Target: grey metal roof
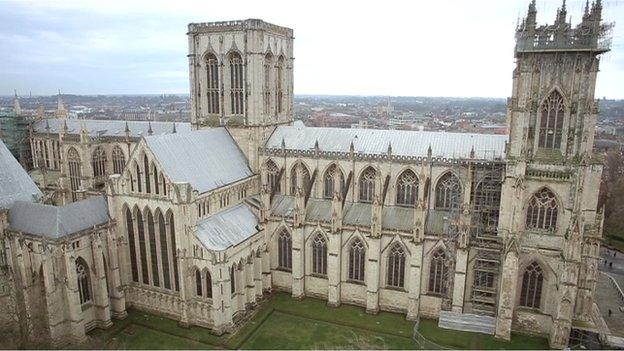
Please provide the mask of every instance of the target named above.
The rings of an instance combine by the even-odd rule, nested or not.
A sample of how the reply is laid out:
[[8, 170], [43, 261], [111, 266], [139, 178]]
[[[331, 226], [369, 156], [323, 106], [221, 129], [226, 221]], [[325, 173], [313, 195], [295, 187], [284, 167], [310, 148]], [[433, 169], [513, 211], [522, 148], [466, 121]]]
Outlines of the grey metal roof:
[[293, 216], [294, 208], [294, 197], [285, 195], [275, 195], [272, 202], [271, 207], [271, 211], [273, 215], [278, 216], [288, 217], [289, 218]]
[[42, 197], [41, 191], [15, 158], [0, 138], [0, 210], [5, 209], [9, 209], [15, 201], [36, 201]]
[[253, 175], [246, 158], [234, 140], [225, 128], [214, 128], [212, 129], [200, 130], [182, 134], [174, 134], [146, 137], [145, 139], [149, 148], [158, 160], [171, 180], [175, 182], [189, 182], [194, 189], [201, 193], [209, 191], [243, 179]]
[[238, 204], [231, 208], [215, 214], [198, 222], [197, 229], [195, 235], [207, 249], [221, 251], [238, 244], [244, 241], [258, 232], [257, 225], [259, 224], [258, 219], [250, 209], [244, 204]]
[[437, 235], [446, 234], [448, 230], [449, 224], [456, 218], [458, 214], [450, 211], [441, 210], [437, 210], [433, 209], [428, 212], [427, 217], [426, 224], [425, 233], [431, 235]]
[[385, 229], [407, 231], [413, 231], [414, 209], [412, 208], [402, 207], [396, 206], [384, 206], [382, 213], [382, 227]]
[[354, 152], [362, 154], [386, 154], [390, 143], [392, 147], [392, 154], [396, 156], [417, 156], [426, 157], [430, 145], [433, 157], [454, 158], [470, 158], [471, 149], [474, 148], [475, 158], [480, 159], [492, 160], [504, 157], [505, 144], [508, 139], [507, 135], [497, 135], [424, 131], [414, 131], [362, 129], [331, 128], [292, 126], [279, 126], [270, 137], [264, 147], [280, 149], [284, 140], [285, 149], [306, 151], [313, 150], [317, 141], [320, 151], [335, 152], [349, 152], [351, 141], [354, 146]]
[[[67, 134], [80, 134], [81, 125], [84, 125], [90, 137], [126, 137], [126, 122], [128, 127], [130, 137], [135, 137], [148, 136], [151, 123], [152, 135], [160, 135], [173, 133], [174, 122], [140, 121], [106, 120], [89, 120], [67, 119], [48, 119], [36, 121], [33, 125], [33, 131], [40, 133], [44, 133], [48, 132], [46, 127], [49, 123], [49, 133], [59, 133], [62, 129], [65, 121], [68, 127]], [[191, 131], [191, 123], [186, 123], [176, 122], [175, 127], [176, 133], [186, 133]]]
[[307, 205], [306, 210], [306, 219], [310, 221], [322, 221], [327, 222], [331, 221], [332, 215], [332, 204], [331, 200], [325, 199], [316, 199], [310, 198]]
[[371, 226], [372, 205], [365, 203], [351, 203], [345, 204], [344, 213], [344, 217], [343, 222], [345, 225], [360, 226]]
[[106, 201], [103, 196], [90, 197], [90, 198], [63, 206], [55, 206], [21, 201], [17, 201], [9, 211], [9, 225], [12, 230], [20, 231], [35, 235], [40, 235], [52, 238], [59, 238], [66, 235], [79, 232], [97, 225], [105, 223], [109, 220], [108, 209]]

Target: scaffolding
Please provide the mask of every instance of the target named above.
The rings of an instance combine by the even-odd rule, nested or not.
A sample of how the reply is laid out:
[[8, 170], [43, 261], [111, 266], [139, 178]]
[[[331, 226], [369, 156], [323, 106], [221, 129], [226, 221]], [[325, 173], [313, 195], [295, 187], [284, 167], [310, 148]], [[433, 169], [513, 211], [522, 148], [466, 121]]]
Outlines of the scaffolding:
[[472, 284], [471, 294], [472, 310], [476, 313], [494, 316], [496, 314], [497, 290], [501, 264], [501, 254], [503, 246], [501, 241], [497, 234], [504, 166], [503, 164], [492, 163], [491, 165], [473, 168], [473, 179], [471, 199], [472, 208], [471, 227], [471, 242], [475, 252], [473, 270], [474, 274]]

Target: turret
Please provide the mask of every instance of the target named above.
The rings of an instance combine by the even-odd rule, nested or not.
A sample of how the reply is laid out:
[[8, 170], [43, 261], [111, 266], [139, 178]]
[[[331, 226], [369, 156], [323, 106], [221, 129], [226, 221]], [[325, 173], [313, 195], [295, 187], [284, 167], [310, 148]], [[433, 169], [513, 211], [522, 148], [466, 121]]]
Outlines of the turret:
[[59, 118], [67, 118], [67, 116], [68, 114], [63, 102], [62, 97], [60, 90], [58, 91], [57, 100], [57, 104], [56, 117]]
[[14, 112], [15, 116], [21, 116], [22, 112], [20, 103], [19, 98], [16, 91], [15, 90], [14, 103]]

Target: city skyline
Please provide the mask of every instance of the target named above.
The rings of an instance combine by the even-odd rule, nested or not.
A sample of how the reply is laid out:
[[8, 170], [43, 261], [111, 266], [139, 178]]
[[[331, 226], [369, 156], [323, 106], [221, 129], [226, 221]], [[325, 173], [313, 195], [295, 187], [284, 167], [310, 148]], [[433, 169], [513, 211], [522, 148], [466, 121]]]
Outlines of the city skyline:
[[[0, 68], [0, 95], [12, 95], [15, 89], [21, 95], [53, 95], [60, 89], [63, 93], [80, 95], [159, 94], [188, 94], [187, 23], [194, 22], [255, 18], [293, 28], [297, 42], [295, 46], [295, 95], [308, 95], [475, 97], [503, 98], [511, 95], [511, 71], [513, 67], [514, 29], [518, 18], [525, 15], [529, 0], [502, 3], [488, 0], [479, 2], [449, 1], [411, 5], [397, 3], [377, 8], [369, 2], [339, 3], [320, 2], [317, 6], [288, 7], [278, 2], [219, 4], [214, 8], [200, 2], [148, 5], [144, 2], [108, 2], [104, 4], [89, 2], [0, 2], [0, 46], [9, 47]], [[601, 76], [597, 83], [596, 98], [623, 99], [624, 89], [617, 83], [624, 80], [624, 52], [621, 38], [624, 29], [615, 24], [612, 50], [601, 61]], [[560, 0], [546, 1], [537, 1], [538, 24], [553, 22], [555, 9], [561, 5]], [[608, 1], [603, 3], [605, 21], [612, 22], [624, 15], [624, 6]], [[574, 26], [579, 22], [585, 1], [567, 1], [568, 13]]]

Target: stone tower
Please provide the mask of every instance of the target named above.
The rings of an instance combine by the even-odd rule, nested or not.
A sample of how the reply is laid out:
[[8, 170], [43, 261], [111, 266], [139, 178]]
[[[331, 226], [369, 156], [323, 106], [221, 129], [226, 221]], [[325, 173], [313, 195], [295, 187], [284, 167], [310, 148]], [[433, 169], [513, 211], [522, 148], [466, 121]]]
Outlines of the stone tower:
[[216, 126], [226, 126], [248, 158], [252, 169], [258, 172], [258, 147], [262, 145], [277, 125], [291, 123], [293, 119], [292, 111], [293, 101], [293, 33], [291, 29], [270, 24], [258, 19], [249, 20], [189, 24], [189, 64], [192, 107], [191, 117], [193, 128], [198, 129]]
[[[565, 0], [558, 10], [553, 25], [537, 26], [535, 0], [529, 6], [527, 16], [517, 28], [515, 53], [516, 67], [513, 73], [512, 95], [508, 102], [508, 118], [509, 142], [507, 146], [507, 167], [502, 192], [499, 234], [505, 242], [496, 331], [498, 337], [508, 338], [512, 325], [525, 327], [533, 323], [549, 325], [551, 347], [566, 346], [573, 320], [589, 321], [593, 301], [602, 215], [597, 209], [598, 191], [602, 169], [601, 161], [592, 153], [598, 104], [594, 97], [600, 55], [610, 50], [610, 25], [601, 23], [602, 1], [586, 5], [581, 23], [574, 27], [566, 21], [567, 13]], [[527, 297], [530, 278], [539, 276], [544, 285], [543, 293], [531, 299]], [[543, 323], [536, 312], [549, 317]]]

